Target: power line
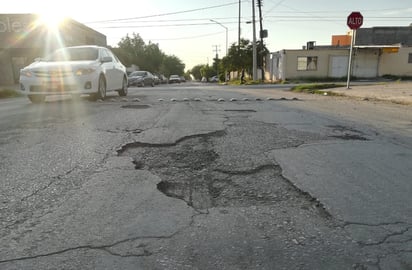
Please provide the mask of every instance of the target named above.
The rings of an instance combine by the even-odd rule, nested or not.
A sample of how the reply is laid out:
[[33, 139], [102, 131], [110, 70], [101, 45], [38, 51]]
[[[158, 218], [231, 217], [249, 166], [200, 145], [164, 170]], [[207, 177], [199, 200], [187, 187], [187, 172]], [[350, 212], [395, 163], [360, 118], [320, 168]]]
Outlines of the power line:
[[[163, 27], [174, 27], [179, 26], [177, 27], [186, 26], [196, 26], [211, 25], [215, 23], [188, 23], [186, 24], [162, 24], [142, 25], [132, 25], [112, 26], [104, 26], [94, 27], [97, 28], [103, 29], [106, 28], [118, 29], [121, 28], [144, 28]], [[224, 24], [237, 24], [237, 22], [227, 22]]]
[[140, 19], [157, 17], [173, 15], [198, 11], [200, 11], [217, 8], [235, 5], [238, 5], [238, 2], [233, 2], [231, 3], [218, 5], [200, 8], [187, 10], [173, 12], [158, 14], [144, 16], [128, 18], [124, 18], [108, 20], [85, 22], [85, 24], [101, 23], [112, 22], [124, 21], [131, 20], [136, 20]]

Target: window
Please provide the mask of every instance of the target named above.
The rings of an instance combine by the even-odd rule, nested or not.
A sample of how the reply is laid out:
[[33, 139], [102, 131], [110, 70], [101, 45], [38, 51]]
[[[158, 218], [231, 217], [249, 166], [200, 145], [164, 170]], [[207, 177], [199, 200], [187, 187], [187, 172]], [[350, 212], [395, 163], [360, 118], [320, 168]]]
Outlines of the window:
[[317, 70], [317, 65], [318, 57], [316, 56], [312, 56], [310, 57], [298, 57], [297, 61], [298, 61], [297, 65], [297, 69], [301, 71]]
[[408, 62], [408, 63], [412, 63], [412, 53], [409, 53]]

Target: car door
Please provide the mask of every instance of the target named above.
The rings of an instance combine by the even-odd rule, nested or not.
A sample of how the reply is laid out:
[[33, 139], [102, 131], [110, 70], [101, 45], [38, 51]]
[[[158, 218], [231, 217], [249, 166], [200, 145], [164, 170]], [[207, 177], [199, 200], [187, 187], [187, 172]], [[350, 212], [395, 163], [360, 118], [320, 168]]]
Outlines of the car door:
[[100, 57], [102, 68], [104, 71], [106, 79], [106, 86], [107, 90], [113, 90], [114, 86], [113, 82], [114, 72], [114, 66], [113, 59], [112, 59], [109, 61], [107, 60], [111, 57], [108, 53], [106, 49], [102, 48], [100, 51]]
[[125, 68], [124, 66], [117, 57], [117, 56], [113, 54], [110, 50], [107, 50], [109, 55], [113, 58], [113, 63], [114, 67], [113, 74], [113, 89], [117, 90], [122, 88], [123, 86], [123, 79], [125, 76]]
[[144, 77], [145, 85], [151, 85], [152, 83], [152, 79], [149, 72], [146, 71]]

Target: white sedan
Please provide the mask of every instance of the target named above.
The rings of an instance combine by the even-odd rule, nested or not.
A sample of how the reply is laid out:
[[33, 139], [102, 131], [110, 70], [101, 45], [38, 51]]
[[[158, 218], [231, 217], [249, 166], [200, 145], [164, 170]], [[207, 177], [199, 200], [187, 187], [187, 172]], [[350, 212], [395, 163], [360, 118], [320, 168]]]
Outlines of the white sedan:
[[127, 96], [128, 84], [126, 71], [125, 67], [115, 55], [108, 49], [104, 47], [92, 46], [77, 46], [75, 47], [68, 47], [59, 49], [43, 59], [36, 59], [36, 61], [20, 71], [20, 90], [34, 103], [39, 103], [44, 102], [46, 95], [78, 95], [87, 94], [95, 98], [105, 99], [107, 91], [118, 91], [120, 96]]

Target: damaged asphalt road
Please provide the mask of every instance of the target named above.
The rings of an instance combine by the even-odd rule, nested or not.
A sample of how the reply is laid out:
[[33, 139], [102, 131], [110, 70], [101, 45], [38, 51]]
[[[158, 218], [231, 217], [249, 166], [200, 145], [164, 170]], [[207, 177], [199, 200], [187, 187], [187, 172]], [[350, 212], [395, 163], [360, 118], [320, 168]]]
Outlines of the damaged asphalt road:
[[[412, 223], [408, 203], [408, 188], [399, 187], [411, 172], [408, 166], [411, 149], [383, 137], [374, 129], [324, 115], [296, 110], [300, 101], [266, 100], [219, 102], [208, 96], [201, 102], [161, 102], [150, 96], [140, 98], [143, 102], [112, 100], [89, 105], [92, 109], [77, 119], [62, 114], [28, 129], [16, 126], [4, 133], [12, 136], [13, 131], [25, 149], [7, 141], [2, 141], [2, 157], [9, 166], [2, 166], [1, 229], [0, 269], [386, 269], [408, 269], [411, 265]], [[45, 153], [27, 164], [10, 164], [19, 157], [9, 153], [13, 146], [19, 154], [27, 156], [34, 151]], [[61, 148], [61, 154], [47, 156], [43, 147], [50, 153], [57, 147]], [[381, 192], [382, 206], [372, 195]], [[382, 173], [379, 166], [386, 172], [397, 168], [397, 173]], [[33, 143], [29, 140], [33, 134], [40, 134]], [[63, 162], [65, 157], [70, 159], [70, 166]], [[27, 136], [16, 131], [26, 129]], [[386, 190], [392, 194], [385, 196], [381, 190]], [[70, 136], [72, 130], [82, 131]], [[53, 104], [44, 110], [54, 109]]]

